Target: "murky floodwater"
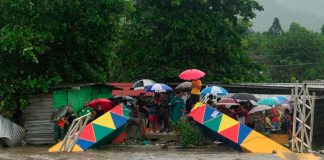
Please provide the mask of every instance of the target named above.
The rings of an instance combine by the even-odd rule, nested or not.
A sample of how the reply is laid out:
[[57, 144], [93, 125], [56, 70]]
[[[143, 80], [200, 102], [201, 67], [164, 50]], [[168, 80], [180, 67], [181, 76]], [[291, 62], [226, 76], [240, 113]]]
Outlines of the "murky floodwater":
[[274, 155], [270, 154], [252, 154], [232, 151], [220, 152], [214, 151], [216, 152], [193, 151], [165, 150], [149, 151], [140, 149], [136, 150], [122, 149], [123, 148], [115, 149], [89, 150], [89, 151], [77, 153], [47, 153], [47, 147], [39, 147], [29, 146], [27, 147], [5, 148], [0, 148], [0, 159], [3, 160], [52, 160], [56, 159], [65, 160], [93, 160], [102, 159], [135, 160], [157, 159], [166, 160], [180, 159], [183, 160], [212, 160], [216, 159], [225, 160], [278, 160], [279, 158]]

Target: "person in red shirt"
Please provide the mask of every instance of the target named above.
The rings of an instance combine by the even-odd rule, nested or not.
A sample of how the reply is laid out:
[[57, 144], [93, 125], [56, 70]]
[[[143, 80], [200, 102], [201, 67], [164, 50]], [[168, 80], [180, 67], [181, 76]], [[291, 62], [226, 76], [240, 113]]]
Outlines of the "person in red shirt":
[[278, 110], [274, 108], [272, 108], [271, 111], [271, 122], [273, 127], [272, 131], [276, 131], [280, 130], [280, 114]]
[[58, 138], [57, 136], [58, 141], [60, 141], [64, 138], [64, 134], [63, 136], [64, 133], [61, 133], [64, 131], [64, 127], [66, 122], [66, 120], [64, 116], [62, 117], [57, 121], [58, 131]]

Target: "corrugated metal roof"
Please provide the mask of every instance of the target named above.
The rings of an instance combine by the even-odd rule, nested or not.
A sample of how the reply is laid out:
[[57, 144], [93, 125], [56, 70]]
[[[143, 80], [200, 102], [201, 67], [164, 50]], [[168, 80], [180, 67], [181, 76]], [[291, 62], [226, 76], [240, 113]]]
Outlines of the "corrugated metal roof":
[[144, 93], [147, 95], [153, 95], [153, 93], [146, 93], [143, 91], [145, 90], [132, 90], [130, 89], [132, 85], [132, 83], [126, 83], [128, 82], [124, 83], [112, 82], [113, 83], [109, 83], [109, 84], [117, 87], [123, 89], [121, 90], [113, 90], [112, 93], [113, 96], [137, 96], [141, 93]]
[[23, 138], [24, 138], [25, 134], [25, 129], [3, 117], [0, 114], [0, 138], [1, 142], [2, 142], [9, 146], [19, 145]]
[[[258, 86], [275, 87], [285, 87], [292, 88], [296, 86], [296, 83], [238, 83], [233, 85], [248, 86]], [[302, 87], [305, 84], [307, 84], [307, 87], [310, 88], [324, 88], [324, 83], [322, 82], [315, 83], [309, 82], [305, 83], [298, 83], [298, 87]]]
[[79, 83], [67, 84], [63, 84], [59, 86], [55, 87], [54, 86], [54, 90], [68, 89], [72, 89], [74, 88], [79, 89], [81, 87], [91, 86], [104, 87], [110, 88], [114, 90], [122, 90], [122, 88], [119, 88], [115, 86], [110, 84], [111, 83], [98, 82], [100, 83]]

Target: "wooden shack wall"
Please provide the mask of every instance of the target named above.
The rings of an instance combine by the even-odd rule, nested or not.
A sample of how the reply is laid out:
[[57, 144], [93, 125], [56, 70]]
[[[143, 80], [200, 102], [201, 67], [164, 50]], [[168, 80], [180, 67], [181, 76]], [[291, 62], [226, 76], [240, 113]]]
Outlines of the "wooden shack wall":
[[31, 105], [27, 106], [27, 107], [23, 112], [24, 125], [26, 130], [27, 130], [25, 139], [28, 144], [53, 144], [55, 143], [54, 138], [54, 124], [50, 122], [51, 118], [51, 116], [54, 110], [53, 105], [53, 99], [52, 94], [43, 94], [41, 95], [34, 95], [31, 99]]

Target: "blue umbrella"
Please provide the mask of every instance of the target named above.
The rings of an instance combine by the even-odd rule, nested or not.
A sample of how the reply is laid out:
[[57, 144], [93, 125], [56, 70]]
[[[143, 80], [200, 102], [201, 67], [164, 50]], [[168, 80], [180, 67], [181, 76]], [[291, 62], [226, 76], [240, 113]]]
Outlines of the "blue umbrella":
[[275, 98], [262, 98], [264, 99], [260, 99], [257, 103], [259, 105], [266, 105], [270, 106], [277, 105], [281, 104], [281, 102]]
[[217, 96], [224, 96], [228, 95], [228, 91], [221, 87], [215, 86], [210, 86], [212, 87], [207, 87], [201, 91], [201, 95], [204, 96], [208, 94], [213, 94]]
[[145, 90], [143, 91], [148, 92], [153, 92], [157, 93], [164, 92], [172, 91], [173, 89], [169, 86], [165, 84], [157, 83], [155, 83], [155, 84], [147, 86]]
[[282, 105], [283, 104], [288, 104], [289, 101], [284, 97], [282, 96], [275, 96], [274, 98], [280, 101]]

